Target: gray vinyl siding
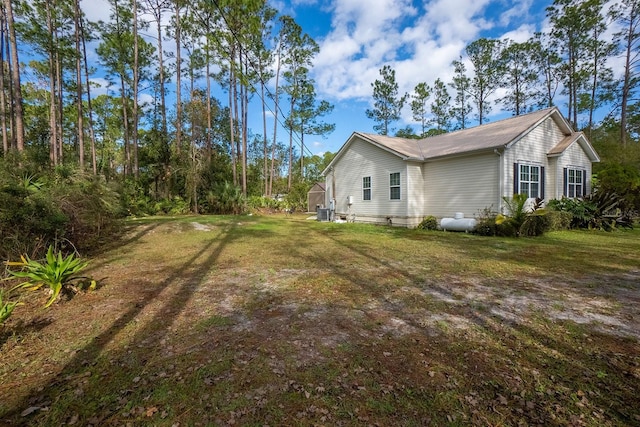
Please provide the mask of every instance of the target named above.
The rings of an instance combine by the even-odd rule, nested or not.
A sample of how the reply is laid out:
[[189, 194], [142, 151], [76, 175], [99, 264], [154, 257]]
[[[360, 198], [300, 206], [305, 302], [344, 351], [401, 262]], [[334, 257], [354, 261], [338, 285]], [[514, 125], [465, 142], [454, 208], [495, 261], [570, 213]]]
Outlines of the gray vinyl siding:
[[493, 153], [487, 153], [449, 159], [424, 164], [425, 178], [424, 182], [425, 204], [425, 213], [439, 218], [446, 217], [453, 217], [456, 212], [463, 212], [465, 216], [471, 218], [485, 208], [494, 205], [498, 199], [499, 167], [499, 157]]
[[[334, 165], [334, 171], [327, 173], [327, 190], [330, 194], [334, 189], [332, 181], [335, 176], [335, 192], [333, 196], [336, 200], [336, 215], [355, 215], [356, 221], [386, 223], [386, 216], [406, 217], [407, 213], [406, 209], [408, 196], [407, 181], [407, 163], [399, 157], [375, 146], [356, 138]], [[401, 200], [390, 200], [390, 173], [399, 172], [401, 181]], [[371, 176], [371, 200], [363, 200], [362, 181], [365, 176]], [[347, 196], [353, 196], [353, 205], [349, 208], [347, 201]]]

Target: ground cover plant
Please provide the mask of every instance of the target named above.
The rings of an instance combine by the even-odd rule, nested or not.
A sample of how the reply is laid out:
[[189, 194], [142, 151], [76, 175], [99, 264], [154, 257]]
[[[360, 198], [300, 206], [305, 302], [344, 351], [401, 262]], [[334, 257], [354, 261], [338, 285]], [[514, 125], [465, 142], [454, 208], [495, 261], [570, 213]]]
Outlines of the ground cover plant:
[[28, 301], [0, 328], [0, 425], [167, 425], [565, 425], [616, 426], [640, 425], [640, 231], [561, 231], [528, 240], [353, 224], [319, 223], [295, 215], [152, 218], [129, 221], [121, 244], [92, 260], [84, 272], [98, 280], [98, 289], [42, 309]]

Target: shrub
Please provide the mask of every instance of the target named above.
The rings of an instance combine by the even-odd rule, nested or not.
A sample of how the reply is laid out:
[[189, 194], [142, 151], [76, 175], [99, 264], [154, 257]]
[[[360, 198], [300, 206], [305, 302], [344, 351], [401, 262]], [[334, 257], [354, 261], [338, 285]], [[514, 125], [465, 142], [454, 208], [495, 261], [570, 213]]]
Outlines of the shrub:
[[621, 199], [614, 193], [610, 193], [602, 191], [598, 191], [580, 199], [563, 198], [558, 200], [551, 200], [548, 205], [549, 208], [556, 211], [567, 212], [572, 216], [570, 228], [577, 228], [596, 229], [610, 231], [618, 227], [632, 227], [632, 219], [621, 211], [618, 207]]
[[35, 256], [42, 251], [49, 244], [65, 234], [69, 220], [52, 196], [44, 190], [32, 188], [26, 188], [15, 181], [0, 187], [0, 237], [0, 258], [7, 259], [17, 256], [21, 253], [26, 253]]
[[547, 209], [546, 215], [548, 222], [548, 227], [550, 231], [555, 231], [566, 230], [570, 228], [573, 215], [569, 212], [553, 210]]
[[493, 207], [487, 207], [480, 211], [475, 215], [476, 225], [472, 233], [484, 236], [497, 236], [497, 225], [496, 223], [497, 213], [493, 211]]
[[417, 228], [419, 229], [428, 230], [437, 230], [438, 228], [438, 222], [436, 217], [434, 216], [427, 216], [418, 224]]
[[519, 228], [518, 233], [521, 236], [526, 236], [531, 237], [540, 236], [544, 234], [544, 232], [548, 231], [550, 222], [546, 210], [542, 209], [538, 209], [533, 212], [527, 216]]
[[207, 205], [210, 213], [227, 214], [239, 214], [245, 211], [245, 200], [243, 196], [240, 187], [236, 186], [229, 182], [226, 181], [215, 186], [213, 190], [208, 193], [207, 198]]
[[119, 217], [123, 215], [118, 194], [111, 188], [98, 178], [77, 172], [67, 176], [55, 176], [51, 186], [51, 197], [68, 219], [63, 237], [73, 242], [74, 246], [82, 250], [94, 250], [105, 237], [110, 237]]

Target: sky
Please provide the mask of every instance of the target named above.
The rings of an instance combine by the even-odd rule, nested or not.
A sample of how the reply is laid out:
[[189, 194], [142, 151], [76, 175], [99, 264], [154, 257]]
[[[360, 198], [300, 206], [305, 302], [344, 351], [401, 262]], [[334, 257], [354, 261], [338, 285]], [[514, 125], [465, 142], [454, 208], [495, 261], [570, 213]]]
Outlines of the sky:
[[[320, 45], [320, 51], [314, 60], [311, 76], [315, 80], [318, 99], [323, 99], [334, 105], [334, 111], [324, 118], [326, 122], [335, 124], [335, 131], [325, 137], [305, 135], [306, 153], [319, 154], [338, 151], [354, 131], [374, 133], [374, 122], [366, 117], [365, 111], [372, 106], [372, 82], [380, 78], [379, 69], [388, 64], [395, 70], [400, 93], [411, 92], [417, 83], [424, 82], [430, 85], [438, 78], [450, 83], [453, 72], [452, 61], [463, 56], [466, 45], [482, 37], [507, 38], [520, 42], [527, 40], [534, 32], [543, 30], [548, 24], [544, 9], [551, 4], [552, 0], [270, 0], [271, 5], [284, 14], [292, 15], [304, 31]], [[89, 20], [109, 20], [107, 0], [82, 0], [81, 5]], [[249, 127], [256, 133], [262, 133], [261, 107], [258, 102], [254, 102]], [[392, 125], [397, 130], [416, 123], [412, 122], [410, 108], [406, 106], [401, 120]], [[488, 119], [494, 120], [505, 116], [496, 105]], [[280, 141], [287, 142], [284, 131], [278, 131]], [[164, 47], [169, 50], [176, 48], [167, 42]], [[221, 93], [217, 96], [224, 101], [227, 96]], [[267, 129], [273, 127], [272, 117]], [[98, 75], [95, 80], [105, 82]]]

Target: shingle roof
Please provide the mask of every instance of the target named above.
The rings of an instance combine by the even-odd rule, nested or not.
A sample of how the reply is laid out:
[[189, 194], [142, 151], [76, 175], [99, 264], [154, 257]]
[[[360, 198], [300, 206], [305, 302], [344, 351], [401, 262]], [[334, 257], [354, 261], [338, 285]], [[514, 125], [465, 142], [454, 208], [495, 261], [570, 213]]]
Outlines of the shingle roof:
[[515, 142], [549, 116], [556, 115], [557, 121], [561, 121], [560, 126], [569, 134], [571, 130], [561, 117], [556, 107], [501, 120], [472, 128], [456, 131], [418, 140], [377, 135], [373, 134], [357, 133], [361, 137], [373, 143], [396, 153], [402, 157], [424, 160], [504, 147]]
[[347, 142], [341, 148], [323, 174], [333, 165], [350, 144], [353, 139], [357, 137], [394, 154], [406, 160], [427, 161], [438, 158], [468, 154], [480, 151], [485, 151], [503, 148], [507, 148], [516, 142], [549, 117], [554, 120], [566, 137], [547, 154], [552, 156], [562, 154], [573, 142], [578, 142], [587, 153], [592, 161], [599, 161], [599, 157], [582, 132], [573, 131], [556, 106], [534, 112], [481, 125], [476, 127], [452, 132], [418, 140], [358, 132], [354, 132]]

